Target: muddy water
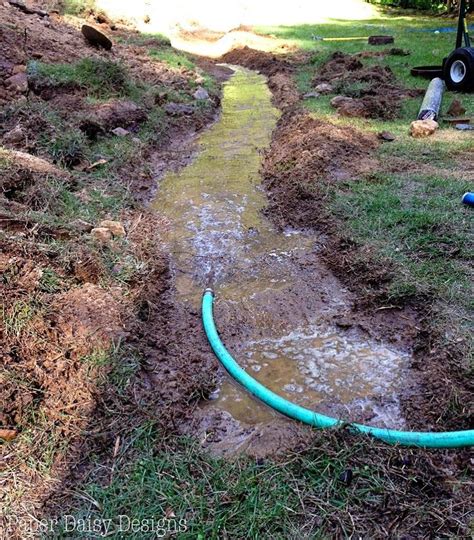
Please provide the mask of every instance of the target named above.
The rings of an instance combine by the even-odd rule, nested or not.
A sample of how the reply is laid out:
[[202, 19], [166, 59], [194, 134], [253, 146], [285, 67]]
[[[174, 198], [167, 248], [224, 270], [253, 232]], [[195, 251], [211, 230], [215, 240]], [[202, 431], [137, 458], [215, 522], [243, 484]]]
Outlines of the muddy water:
[[[381, 426], [402, 427], [405, 423], [400, 411], [398, 397], [409, 360], [408, 353], [371, 339], [354, 325], [342, 328], [335, 323], [351, 310], [352, 297], [317, 258], [325, 239], [300, 231], [277, 231], [261, 212], [266, 205], [266, 197], [260, 185], [259, 171], [262, 150], [269, 145], [271, 134], [278, 118], [264, 77], [242, 68], [235, 68], [235, 73], [225, 85], [220, 119], [200, 137], [197, 158], [179, 173], [170, 173], [161, 180], [154, 206], [172, 222], [167, 239], [172, 258], [178, 293], [181, 299], [199, 309], [203, 288], [213, 286], [217, 297], [215, 314], [224, 342], [240, 363], [269, 388], [299, 404], [348, 419], [364, 421]], [[197, 415], [196, 428], [206, 431], [224, 422], [220, 443], [226, 439], [243, 441], [256, 426], [273, 425], [283, 421], [278, 415], [253, 399], [221, 372], [221, 383], [209, 401], [202, 404]]]

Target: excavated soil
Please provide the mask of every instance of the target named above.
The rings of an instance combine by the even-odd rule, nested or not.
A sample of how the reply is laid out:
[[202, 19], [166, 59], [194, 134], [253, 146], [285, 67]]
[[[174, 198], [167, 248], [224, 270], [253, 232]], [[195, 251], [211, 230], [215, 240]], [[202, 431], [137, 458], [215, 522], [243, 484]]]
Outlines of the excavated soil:
[[313, 86], [323, 83], [329, 83], [333, 88], [334, 92], [349, 98], [334, 104], [340, 115], [389, 120], [398, 117], [403, 98], [419, 95], [419, 91], [406, 89], [394, 83], [395, 77], [389, 66], [371, 65], [364, 65], [363, 60], [367, 58], [367, 54], [358, 54], [350, 55], [340, 52], [335, 52], [323, 66], [313, 80]]

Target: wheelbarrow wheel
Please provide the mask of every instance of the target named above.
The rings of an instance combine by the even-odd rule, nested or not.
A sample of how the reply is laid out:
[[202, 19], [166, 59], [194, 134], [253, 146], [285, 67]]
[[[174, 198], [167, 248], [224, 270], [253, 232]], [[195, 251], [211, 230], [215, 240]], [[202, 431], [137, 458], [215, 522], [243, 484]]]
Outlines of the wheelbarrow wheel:
[[458, 91], [474, 91], [474, 50], [471, 48], [459, 48], [454, 51], [447, 59], [444, 64], [444, 80], [449, 90]]

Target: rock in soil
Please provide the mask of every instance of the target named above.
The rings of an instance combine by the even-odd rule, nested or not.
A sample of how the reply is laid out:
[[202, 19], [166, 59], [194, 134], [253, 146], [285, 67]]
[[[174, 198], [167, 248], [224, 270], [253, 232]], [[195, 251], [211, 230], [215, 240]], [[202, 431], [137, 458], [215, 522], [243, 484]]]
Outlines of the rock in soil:
[[6, 441], [11, 441], [13, 440], [17, 437], [18, 433], [16, 430], [8, 429], [0, 429], [0, 438]]
[[320, 96], [321, 94], [316, 91], [311, 91], [313, 92], [308, 92], [303, 95], [303, 99], [316, 98]]
[[391, 142], [395, 140], [396, 140], [396, 138], [394, 134], [388, 131], [384, 131], [377, 134], [379, 139], [387, 142]]
[[205, 100], [209, 99], [209, 95], [207, 91], [204, 88], [200, 87], [194, 92], [193, 97], [197, 100]]
[[107, 244], [112, 239], [112, 235], [111, 231], [107, 228], [103, 227], [96, 227], [98, 228], [93, 228], [90, 233], [92, 238], [98, 242], [103, 244]]
[[25, 137], [25, 133], [21, 126], [16, 126], [16, 127], [6, 133], [3, 137], [3, 139], [4, 143], [15, 144], [24, 141]]
[[59, 169], [47, 161], [36, 156], [23, 152], [12, 150], [4, 152], [5, 157], [12, 160], [14, 165], [22, 169], [41, 174], [46, 174], [50, 173], [59, 176], [64, 176], [68, 174], [64, 171]]
[[127, 130], [120, 127], [118, 127], [110, 131], [113, 133], [113, 134], [119, 137], [124, 137], [128, 135], [130, 133]]
[[321, 94], [329, 94], [333, 92], [334, 91], [333, 86], [327, 83], [320, 83], [315, 86], [315, 91], [320, 93]]
[[112, 47], [112, 42], [105, 34], [93, 27], [89, 25], [84, 24], [81, 29], [82, 33], [88, 42], [92, 45], [98, 47], [102, 47], [107, 50], [110, 50]]
[[126, 100], [112, 100], [93, 107], [88, 112], [81, 121], [79, 127], [90, 139], [95, 139], [97, 135], [105, 133], [116, 128], [128, 128], [135, 127], [147, 119], [147, 114], [145, 110], [132, 101]]
[[428, 119], [429, 120], [417, 120], [412, 122], [410, 126], [410, 133], [412, 137], [417, 138], [422, 138], [430, 136], [439, 128], [439, 124], [436, 121]]
[[171, 116], [191, 115], [194, 113], [194, 109], [192, 105], [182, 104], [172, 102], [165, 105], [164, 108], [166, 113]]
[[109, 230], [115, 238], [116, 237], [124, 237], [126, 233], [123, 224], [117, 221], [108, 220], [104, 220], [99, 223], [99, 228], [105, 228]]
[[454, 99], [450, 105], [447, 111], [447, 115], [454, 117], [459, 117], [465, 114], [466, 110], [464, 106], [462, 104], [459, 99]]
[[17, 91], [22, 93], [27, 92], [28, 88], [28, 81], [26, 72], [20, 72], [8, 78], [6, 81], [7, 86]]

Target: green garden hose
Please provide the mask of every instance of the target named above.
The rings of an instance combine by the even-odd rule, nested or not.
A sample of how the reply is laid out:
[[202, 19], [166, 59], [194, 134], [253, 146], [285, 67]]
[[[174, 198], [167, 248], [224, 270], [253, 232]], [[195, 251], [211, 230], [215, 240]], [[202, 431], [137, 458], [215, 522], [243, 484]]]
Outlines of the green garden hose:
[[213, 307], [214, 295], [212, 289], [207, 289], [204, 294], [202, 302], [202, 316], [205, 333], [214, 352], [220, 361], [232, 377], [253, 395], [270, 407], [286, 416], [318, 428], [329, 428], [341, 426], [346, 426], [353, 431], [370, 435], [389, 443], [427, 448], [454, 448], [470, 446], [474, 446], [474, 430], [446, 432], [411, 432], [372, 427], [354, 423], [350, 423], [315, 412], [295, 404], [274, 393], [256, 380], [243, 369], [238, 364], [226, 349], [219, 337], [213, 318]]

